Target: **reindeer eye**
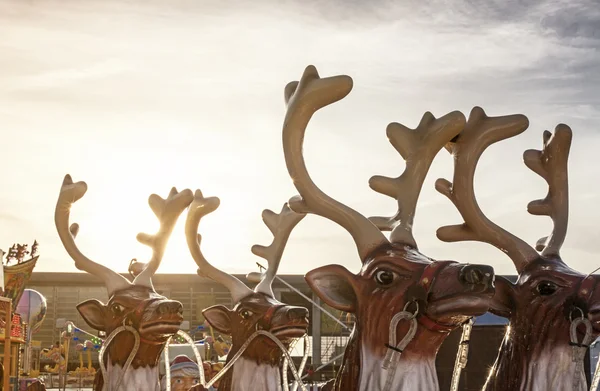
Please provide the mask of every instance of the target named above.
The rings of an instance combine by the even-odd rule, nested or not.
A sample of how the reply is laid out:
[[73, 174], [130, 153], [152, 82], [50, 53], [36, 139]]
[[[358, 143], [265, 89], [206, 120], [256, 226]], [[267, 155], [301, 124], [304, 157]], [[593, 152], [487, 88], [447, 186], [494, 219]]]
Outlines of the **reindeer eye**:
[[122, 315], [125, 309], [126, 308], [121, 305], [116, 303], [111, 306], [111, 311], [112, 311], [114, 315], [118, 316]]
[[244, 319], [248, 319], [253, 316], [253, 312], [243, 309], [245, 310], [240, 311], [240, 316]]
[[375, 276], [376, 280], [380, 285], [387, 286], [391, 285], [394, 281], [396, 276], [393, 272], [386, 270], [381, 270], [377, 272]]
[[537, 286], [537, 290], [540, 295], [544, 296], [548, 296], [553, 294], [557, 291], [558, 287], [557, 285], [551, 282], [547, 281], [541, 281]]

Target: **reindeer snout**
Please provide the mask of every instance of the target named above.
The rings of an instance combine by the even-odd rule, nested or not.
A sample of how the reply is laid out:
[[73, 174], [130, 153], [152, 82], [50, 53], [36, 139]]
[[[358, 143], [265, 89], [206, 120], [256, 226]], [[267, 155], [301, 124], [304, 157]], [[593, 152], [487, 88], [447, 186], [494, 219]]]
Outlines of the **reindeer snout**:
[[484, 285], [487, 287], [491, 287], [494, 279], [494, 271], [491, 266], [481, 265], [466, 265], [461, 269], [460, 274], [460, 278], [462, 282], [467, 284], [474, 285]]
[[157, 312], [160, 314], [183, 314], [183, 307], [181, 303], [177, 301], [165, 301], [161, 303], [160, 303], [158, 307], [157, 308]]
[[289, 320], [296, 321], [296, 320], [301, 321], [307, 318], [308, 318], [309, 313], [307, 309], [302, 307], [292, 307], [287, 310], [287, 316]]

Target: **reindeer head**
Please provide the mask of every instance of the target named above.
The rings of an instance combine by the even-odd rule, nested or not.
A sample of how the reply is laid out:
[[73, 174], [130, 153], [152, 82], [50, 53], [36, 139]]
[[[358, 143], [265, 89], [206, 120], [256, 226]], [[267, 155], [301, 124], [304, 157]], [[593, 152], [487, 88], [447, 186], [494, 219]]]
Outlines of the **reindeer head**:
[[[263, 220], [274, 236], [272, 244], [267, 247], [256, 245], [252, 247], [252, 252], [268, 261], [268, 270], [253, 291], [237, 278], [214, 267], [204, 257], [200, 248], [201, 237], [198, 233], [198, 226], [202, 217], [216, 210], [220, 202], [216, 197], [203, 198], [201, 191], [197, 189], [194, 200], [189, 209], [186, 224], [186, 237], [191, 254], [198, 266], [198, 274], [212, 279], [226, 286], [231, 293], [234, 306], [230, 309], [222, 305], [216, 305], [204, 310], [203, 313], [209, 324], [220, 332], [232, 336], [232, 348], [230, 355], [235, 354], [255, 331], [264, 330], [274, 334], [287, 348], [292, 339], [301, 337], [306, 334], [308, 327], [308, 312], [306, 308], [286, 305], [275, 299], [272, 289], [272, 284], [278, 269], [285, 246], [293, 228], [303, 219], [305, 215], [295, 213], [285, 204], [279, 214], [266, 210], [262, 213]], [[255, 360], [259, 363], [278, 364], [282, 357], [281, 351], [270, 339], [260, 336], [250, 344], [242, 356]]]
[[[522, 240], [493, 223], [483, 214], [476, 201], [473, 184], [474, 175], [477, 163], [484, 150], [493, 143], [518, 135], [528, 128], [528, 119], [522, 115], [488, 117], [480, 107], [474, 107], [465, 128], [447, 149], [454, 155], [455, 170], [453, 183], [441, 179], [437, 181], [436, 188], [453, 202], [465, 221], [462, 225], [443, 227], [437, 233], [440, 239], [447, 242], [468, 241], [486, 242], [501, 250], [511, 258], [519, 274], [518, 282], [514, 284], [503, 278], [496, 278], [496, 293], [489, 311], [510, 319], [510, 326], [502, 353], [511, 358], [497, 363], [498, 377], [497, 389], [530, 389], [530, 381], [538, 381], [538, 386], [547, 389], [564, 389], [554, 383], [547, 383], [539, 377], [539, 372], [545, 370], [541, 363], [534, 372], [523, 373], [528, 364], [540, 363], [540, 359], [551, 356], [554, 362], [561, 363], [561, 351], [565, 353], [567, 362], [572, 362], [569, 331], [571, 320], [585, 316], [592, 322], [595, 336], [600, 330], [600, 290], [597, 276], [584, 275], [568, 267], [561, 258], [559, 252], [567, 234], [568, 210], [568, 158], [572, 137], [571, 128], [562, 124], [557, 126], [553, 135], [549, 130], [543, 133], [543, 150], [528, 150], [523, 155], [526, 166], [546, 180], [550, 190], [544, 199], [531, 202], [528, 206], [529, 214], [550, 216], [554, 224], [552, 234], [539, 240], [535, 249]], [[551, 366], [547, 366], [548, 376], [553, 378], [562, 377], [573, 379]]]
[[[485, 313], [494, 292], [494, 275], [492, 267], [479, 265], [468, 265], [447, 261], [434, 261], [419, 252], [412, 234], [412, 228], [417, 200], [430, 164], [441, 148], [459, 134], [465, 123], [464, 115], [456, 111], [437, 119], [427, 112], [415, 130], [396, 123], [388, 125], [387, 134], [392, 144], [406, 161], [406, 170], [397, 178], [373, 177], [369, 185], [376, 191], [395, 198], [398, 202], [398, 212], [391, 218], [377, 217], [369, 219], [325, 194], [314, 184], [307, 171], [302, 154], [304, 134], [311, 116], [318, 110], [345, 97], [352, 90], [352, 79], [347, 76], [337, 76], [321, 79], [313, 66], [308, 66], [299, 82], [289, 83], [285, 90], [287, 113], [283, 129], [283, 145], [288, 171], [300, 195], [290, 200], [291, 209], [299, 213], [312, 213], [332, 220], [347, 230], [355, 241], [362, 264], [360, 272], [356, 275], [341, 266], [331, 265], [318, 268], [306, 274], [306, 281], [323, 301], [339, 310], [355, 313], [358, 331], [361, 335], [362, 345], [378, 357], [385, 355], [390, 322], [394, 315], [404, 309], [418, 312], [419, 327], [416, 339], [421, 335], [430, 342], [410, 344], [405, 352], [435, 353], [448, 332], [473, 316]], [[407, 330], [405, 324], [398, 328], [399, 341]], [[389, 241], [382, 231], [391, 231]], [[439, 343], [431, 343], [432, 339], [438, 338]]]
[[[180, 302], [169, 300], [155, 292], [151, 279], [160, 264], [170, 236], [179, 216], [191, 202], [193, 197], [192, 192], [186, 189], [179, 194], [174, 187], [166, 200], [154, 194], [149, 197], [149, 205], [160, 221], [160, 228], [157, 234], [151, 235], [140, 233], [137, 238], [142, 243], [152, 247], [153, 255], [146, 268], [130, 282], [123, 276], [102, 265], [94, 262], [81, 253], [74, 241], [79, 228], [76, 222], [69, 227], [70, 208], [72, 204], [82, 198], [87, 190], [87, 185], [83, 182], [74, 183], [68, 174], [62, 184], [55, 212], [55, 221], [58, 233], [65, 248], [74, 261], [77, 268], [102, 279], [108, 291], [109, 301], [105, 304], [98, 300], [92, 299], [79, 304], [77, 308], [84, 320], [93, 328], [110, 334], [117, 328], [123, 325], [133, 326], [139, 333], [141, 342], [140, 351], [133, 363], [134, 367], [147, 365], [154, 366], [166, 340], [177, 332], [183, 319], [182, 314], [183, 308]], [[131, 351], [134, 341], [133, 336], [128, 333], [120, 333], [109, 347], [109, 353], [113, 363], [118, 363], [122, 366]]]

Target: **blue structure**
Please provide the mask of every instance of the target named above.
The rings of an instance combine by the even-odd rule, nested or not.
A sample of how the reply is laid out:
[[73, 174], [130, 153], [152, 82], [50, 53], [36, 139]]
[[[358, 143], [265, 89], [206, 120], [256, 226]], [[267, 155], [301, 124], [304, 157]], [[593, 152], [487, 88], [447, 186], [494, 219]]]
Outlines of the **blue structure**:
[[488, 312], [483, 315], [476, 317], [474, 322], [474, 326], [489, 326], [508, 325], [509, 321], [505, 318], [497, 316], [489, 312]]

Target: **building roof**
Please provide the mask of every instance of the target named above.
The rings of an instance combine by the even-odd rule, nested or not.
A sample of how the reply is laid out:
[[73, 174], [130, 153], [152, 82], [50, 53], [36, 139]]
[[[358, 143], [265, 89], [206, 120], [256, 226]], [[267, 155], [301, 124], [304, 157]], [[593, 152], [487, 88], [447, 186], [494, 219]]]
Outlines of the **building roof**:
[[[65, 273], [61, 272], [33, 272], [28, 284], [39, 286], [52, 286], [56, 285], [65, 286], [79, 286], [83, 285], [90, 286], [102, 286], [103, 282], [97, 276], [82, 272]], [[170, 285], [174, 284], [195, 285], [222, 286], [210, 279], [193, 274], [157, 274], [152, 277], [154, 285]], [[303, 275], [278, 275], [278, 277], [299, 289], [308, 288]], [[254, 284], [247, 281], [246, 275], [240, 274], [233, 275], [250, 286], [254, 286]], [[285, 286], [280, 281], [274, 280], [274, 286], [279, 287]], [[129, 275], [125, 273], [120, 273], [126, 278], [130, 279]], [[222, 287], [224, 291], [227, 289]]]
[[[55, 285], [58, 283], [69, 285], [80, 285], [84, 284], [99, 285], [103, 284], [101, 280], [95, 276], [82, 272], [62, 273], [64, 272], [34, 272], [31, 277], [30, 283], [37, 285]], [[193, 274], [157, 274], [153, 276], [153, 282], [157, 285], [166, 285], [175, 283], [200, 284], [217, 284], [213, 280]], [[304, 275], [296, 274], [279, 274], [276, 276], [295, 286], [308, 286], [304, 279]], [[234, 274], [234, 276], [251, 286], [254, 284], [248, 282], [245, 274]], [[514, 275], [504, 275], [503, 277], [514, 283], [518, 277]], [[129, 275], [125, 273], [120, 273], [126, 278], [130, 279]], [[275, 280], [273, 284], [283, 284]]]

